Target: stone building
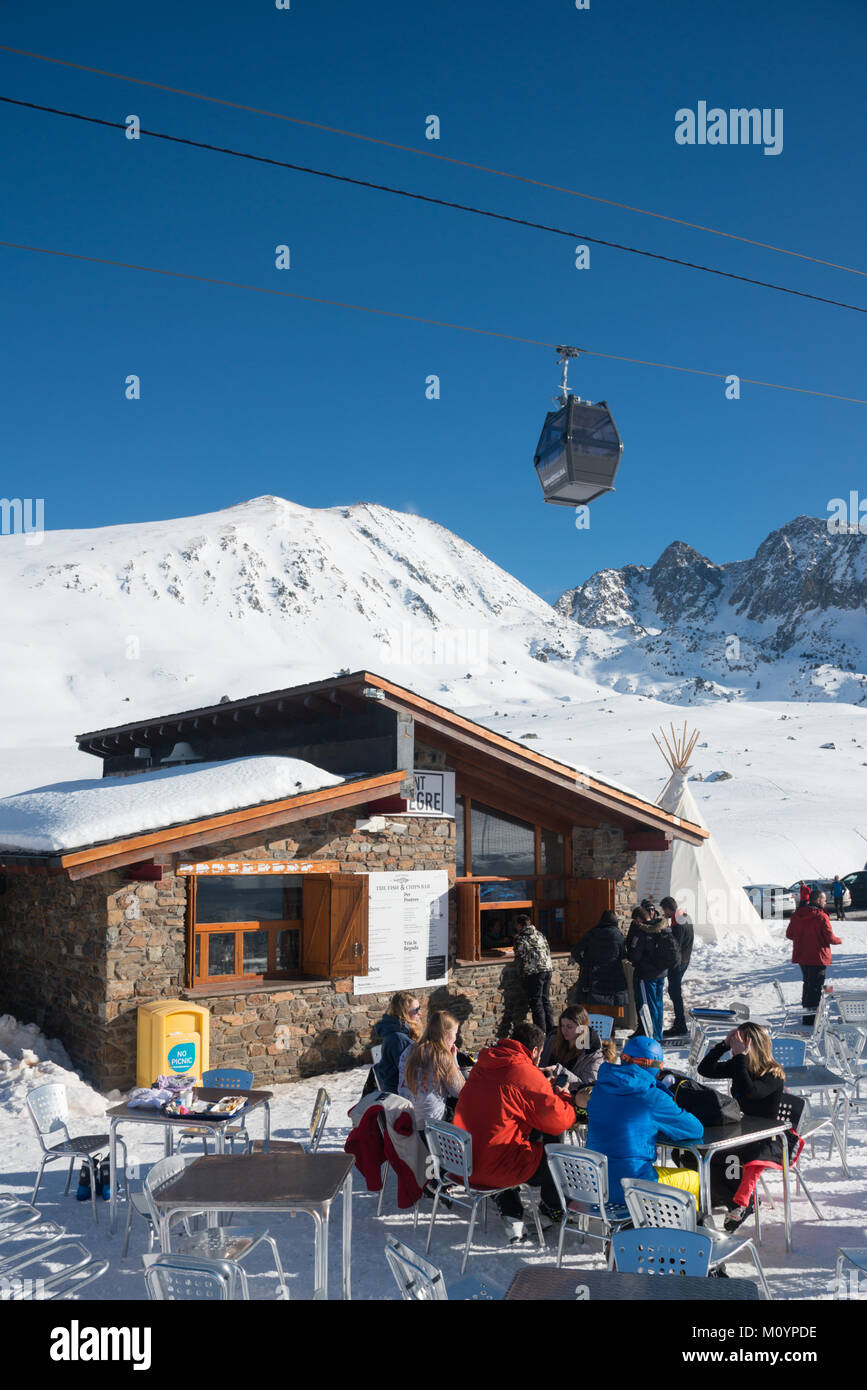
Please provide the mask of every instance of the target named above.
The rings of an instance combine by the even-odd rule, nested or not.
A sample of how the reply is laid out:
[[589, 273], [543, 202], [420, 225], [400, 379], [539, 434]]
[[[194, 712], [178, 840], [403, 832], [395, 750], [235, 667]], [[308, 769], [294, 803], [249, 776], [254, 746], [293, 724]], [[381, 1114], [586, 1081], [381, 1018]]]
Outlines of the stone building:
[[259, 1085], [332, 1070], [368, 1058], [371, 1030], [396, 988], [409, 988], [460, 1018], [463, 1044], [473, 1051], [504, 1034], [528, 1012], [507, 940], [517, 912], [529, 911], [550, 942], [554, 959], [552, 1001], [561, 1004], [577, 973], [568, 951], [609, 906], [625, 916], [635, 900], [635, 852], [670, 847], [673, 838], [699, 845], [707, 834], [595, 775], [583, 774], [366, 671], [316, 683], [81, 735], [77, 744], [102, 761], [102, 779], [42, 789], [0, 801], [0, 1007], [60, 1038], [83, 1073], [100, 1088], [127, 1087], [135, 1080], [136, 1008], [145, 1002], [180, 997], [206, 1004], [211, 1013], [211, 1065], [248, 1065]]

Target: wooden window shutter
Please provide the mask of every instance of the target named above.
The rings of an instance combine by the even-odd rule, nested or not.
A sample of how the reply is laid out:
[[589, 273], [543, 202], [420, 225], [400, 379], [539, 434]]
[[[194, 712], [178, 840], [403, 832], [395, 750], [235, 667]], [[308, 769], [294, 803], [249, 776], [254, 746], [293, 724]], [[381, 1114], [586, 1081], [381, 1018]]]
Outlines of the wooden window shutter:
[[302, 887], [302, 909], [303, 915], [301, 968], [305, 974], [327, 978], [341, 978], [354, 975], [366, 975], [368, 970], [368, 879], [366, 874], [306, 875]]
[[368, 971], [368, 878], [366, 874], [336, 874], [331, 876], [331, 959], [328, 974], [333, 977], [364, 976]]
[[302, 936], [301, 969], [306, 974], [324, 977], [329, 976], [330, 956], [331, 891], [331, 882], [329, 876], [309, 875], [302, 880]]
[[480, 909], [480, 885], [473, 883], [460, 883], [456, 889], [457, 913], [457, 955], [459, 959], [476, 960], [480, 958], [481, 950]]
[[573, 943], [581, 939], [599, 921], [601, 913], [614, 907], [615, 886], [613, 880], [603, 879], [573, 879], [566, 880], [567, 897], [566, 920], [566, 938], [568, 942]]

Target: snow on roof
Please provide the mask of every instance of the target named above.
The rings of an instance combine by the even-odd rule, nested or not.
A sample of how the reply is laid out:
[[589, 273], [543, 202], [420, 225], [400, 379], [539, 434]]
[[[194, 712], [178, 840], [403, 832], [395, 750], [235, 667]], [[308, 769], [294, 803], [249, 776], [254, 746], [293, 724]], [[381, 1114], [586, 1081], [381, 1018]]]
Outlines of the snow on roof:
[[73, 781], [38, 788], [0, 800], [0, 848], [38, 853], [67, 851], [288, 798], [342, 784], [345, 780], [301, 759], [277, 756], [253, 756], [228, 761], [170, 768], [128, 777]]

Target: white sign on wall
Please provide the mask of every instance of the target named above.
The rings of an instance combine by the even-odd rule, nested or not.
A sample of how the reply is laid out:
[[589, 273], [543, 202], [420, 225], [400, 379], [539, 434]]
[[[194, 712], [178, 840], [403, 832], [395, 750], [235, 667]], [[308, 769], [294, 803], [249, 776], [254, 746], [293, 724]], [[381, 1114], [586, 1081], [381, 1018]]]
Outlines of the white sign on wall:
[[354, 978], [353, 989], [356, 994], [386, 993], [445, 984], [448, 978], [448, 874], [444, 869], [424, 872], [369, 873], [369, 901], [368, 975]]
[[455, 814], [455, 772], [449, 771], [425, 770], [414, 770], [415, 793], [408, 805], [407, 814], [447, 817], [453, 818]]

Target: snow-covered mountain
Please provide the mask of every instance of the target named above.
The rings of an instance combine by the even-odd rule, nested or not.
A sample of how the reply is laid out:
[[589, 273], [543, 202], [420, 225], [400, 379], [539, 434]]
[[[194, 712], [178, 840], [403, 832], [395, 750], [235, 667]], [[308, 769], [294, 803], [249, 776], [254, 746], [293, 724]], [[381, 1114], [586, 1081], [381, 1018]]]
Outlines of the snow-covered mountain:
[[[430, 520], [367, 504], [317, 511], [267, 496], [210, 515], [74, 532], [0, 536], [0, 572], [5, 616], [0, 641], [0, 796], [62, 779], [94, 776], [99, 768], [72, 743], [78, 732], [326, 677], [341, 669], [370, 668], [569, 763], [593, 768], [652, 797], [660, 790], [664, 769], [648, 734], [683, 703], [705, 736], [694, 761], [697, 773], [730, 772], [733, 777], [694, 784], [702, 809], [745, 881], [793, 880], [799, 872], [845, 872], [864, 861], [867, 838], [859, 794], [867, 759], [865, 545], [861, 536], [830, 537], [822, 523], [802, 518], [768, 538], [753, 560], [717, 566], [677, 541], [653, 567], [603, 571], [551, 606], [463, 540]], [[812, 795], [802, 796], [808, 768]]]
[[620, 690], [638, 690], [681, 703], [710, 698], [836, 699], [859, 704], [867, 701], [867, 535], [856, 532], [830, 534], [826, 522], [803, 515], [767, 537], [752, 559], [717, 565], [680, 540], [669, 545], [654, 565], [601, 571], [557, 600], [557, 611], [573, 620], [581, 633], [577, 654], [591, 656], [594, 676]]

